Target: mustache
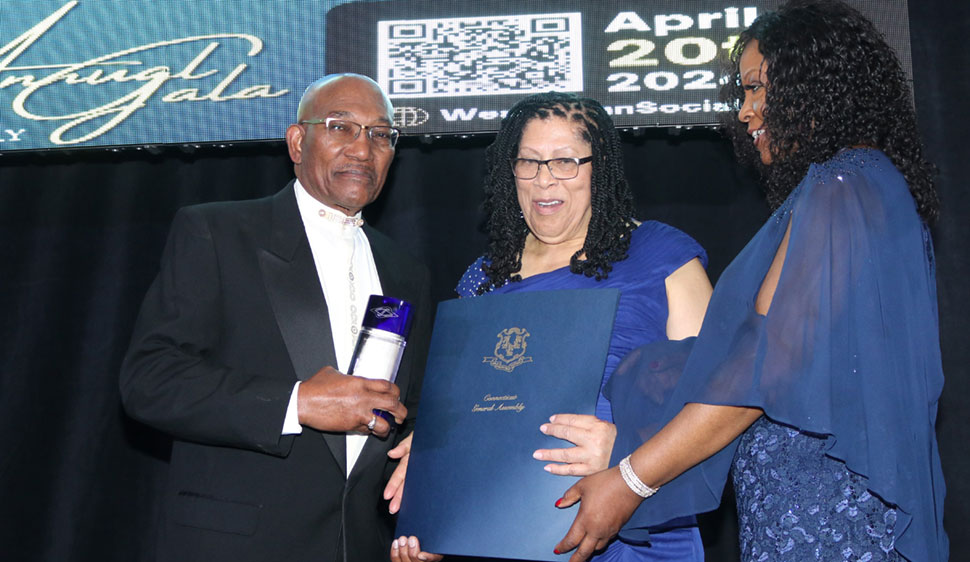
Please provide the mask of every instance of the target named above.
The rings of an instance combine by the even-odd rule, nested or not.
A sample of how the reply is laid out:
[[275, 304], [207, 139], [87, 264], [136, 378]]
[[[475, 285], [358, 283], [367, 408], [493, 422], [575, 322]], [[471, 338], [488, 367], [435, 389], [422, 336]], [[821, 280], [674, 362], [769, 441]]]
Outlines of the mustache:
[[355, 164], [345, 164], [336, 168], [334, 172], [336, 174], [342, 174], [346, 173], [353, 174], [358, 174], [366, 176], [370, 181], [376, 181], [376, 172], [373, 167], [365, 165]]

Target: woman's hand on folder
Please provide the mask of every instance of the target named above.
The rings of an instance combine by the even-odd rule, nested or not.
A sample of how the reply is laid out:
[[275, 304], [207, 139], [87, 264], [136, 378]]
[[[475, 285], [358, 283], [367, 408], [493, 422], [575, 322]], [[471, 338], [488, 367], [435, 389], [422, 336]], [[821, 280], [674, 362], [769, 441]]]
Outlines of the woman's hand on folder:
[[532, 454], [535, 459], [551, 462], [543, 468], [556, 475], [585, 476], [607, 469], [616, 435], [616, 428], [614, 424], [600, 420], [593, 415], [557, 414], [550, 417], [550, 422], [540, 426], [540, 431], [545, 434], [574, 443], [574, 447], [555, 449], [539, 449]]
[[412, 439], [413, 431], [396, 446], [386, 454], [393, 459], [400, 459], [399, 463], [392, 474], [387, 484], [383, 493], [384, 500], [390, 500], [389, 511], [392, 514], [396, 513], [400, 508]]
[[392, 542], [391, 555], [390, 557], [392, 562], [436, 562], [443, 559], [443, 555], [429, 553], [421, 551], [419, 540], [415, 536], [407, 537], [402, 536]]
[[585, 477], [569, 488], [555, 505], [559, 508], [567, 508], [579, 502], [579, 508], [572, 525], [564, 538], [556, 546], [554, 553], [559, 554], [576, 549], [568, 562], [585, 562], [596, 551], [604, 548], [612, 537], [616, 535], [640, 504], [643, 499], [631, 490], [624, 481], [617, 466], [613, 468]]

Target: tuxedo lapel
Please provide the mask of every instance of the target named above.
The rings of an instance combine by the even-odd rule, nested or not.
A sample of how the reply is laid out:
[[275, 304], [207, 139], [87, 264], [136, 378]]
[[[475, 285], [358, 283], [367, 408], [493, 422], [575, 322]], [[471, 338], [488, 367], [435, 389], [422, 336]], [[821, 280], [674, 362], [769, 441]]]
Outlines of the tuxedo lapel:
[[[337, 365], [327, 306], [296, 201], [292, 181], [288, 186], [271, 199], [272, 214], [269, 240], [265, 247], [259, 249], [259, 261], [265, 287], [296, 375], [301, 380], [308, 379], [323, 367]], [[346, 446], [344, 433], [322, 433], [340, 469], [346, 474]]]
[[384, 235], [365, 225], [364, 229], [371, 247], [384, 295], [406, 300], [408, 295], [412, 294], [414, 290], [408, 274], [410, 267], [397, 253], [388, 243]]

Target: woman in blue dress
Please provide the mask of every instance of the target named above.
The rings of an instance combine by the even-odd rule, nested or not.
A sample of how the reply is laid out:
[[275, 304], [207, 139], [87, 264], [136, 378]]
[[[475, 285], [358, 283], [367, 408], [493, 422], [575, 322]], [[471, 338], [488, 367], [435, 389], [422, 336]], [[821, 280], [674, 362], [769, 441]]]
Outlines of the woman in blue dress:
[[[799, 561], [814, 560], [947, 560], [948, 542], [942, 525], [944, 489], [934, 428], [942, 382], [932, 245], [926, 223], [938, 213], [930, 166], [923, 158], [907, 81], [894, 54], [869, 21], [839, 1], [792, 2], [760, 18], [742, 34], [733, 52], [734, 76], [728, 99], [744, 98], [738, 113], [737, 151], [760, 161], [775, 213], [720, 277], [699, 336], [694, 343], [654, 344], [637, 349], [620, 364], [608, 388], [619, 430], [612, 459], [618, 466], [578, 481], [557, 505], [566, 508], [581, 500], [575, 522], [557, 550], [576, 550], [570, 561], [582, 561], [619, 531], [621, 537], [673, 516], [714, 509], [732, 464], [743, 560]], [[618, 462], [615, 453], [634, 450]]]
[[[616, 288], [621, 294], [601, 386], [606, 384], [620, 359], [633, 349], [649, 342], [694, 336], [698, 333], [712, 289], [704, 270], [706, 254], [696, 242], [681, 231], [656, 221], [636, 222], [632, 194], [625, 178], [619, 139], [609, 115], [597, 102], [567, 94], [540, 94], [522, 100], [510, 110], [493, 144], [487, 150], [486, 208], [489, 243], [484, 255], [471, 265], [455, 289], [461, 298], [484, 294], [586, 288]], [[552, 474], [584, 476], [607, 468], [616, 432], [609, 402], [599, 393], [595, 416], [560, 413], [537, 429], [573, 444], [567, 448], [537, 450], [533, 456]], [[649, 536], [640, 536], [636, 543], [613, 540], [594, 561], [703, 561], [703, 550], [693, 513], [650, 526]], [[392, 560], [408, 561], [420, 554], [420, 546], [403, 538], [392, 552]], [[582, 318], [575, 319], [580, 330]]]

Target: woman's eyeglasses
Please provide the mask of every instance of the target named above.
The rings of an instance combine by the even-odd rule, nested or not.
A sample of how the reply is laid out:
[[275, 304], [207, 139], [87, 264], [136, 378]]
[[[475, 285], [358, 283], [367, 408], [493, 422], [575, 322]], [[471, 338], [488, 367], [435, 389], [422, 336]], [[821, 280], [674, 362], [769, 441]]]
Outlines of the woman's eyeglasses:
[[592, 155], [584, 158], [566, 157], [543, 160], [539, 160], [523, 158], [514, 158], [510, 160], [513, 173], [516, 178], [526, 180], [534, 179], [538, 174], [541, 165], [545, 165], [553, 177], [560, 180], [565, 180], [575, 178], [578, 174], [580, 165], [593, 161]]

